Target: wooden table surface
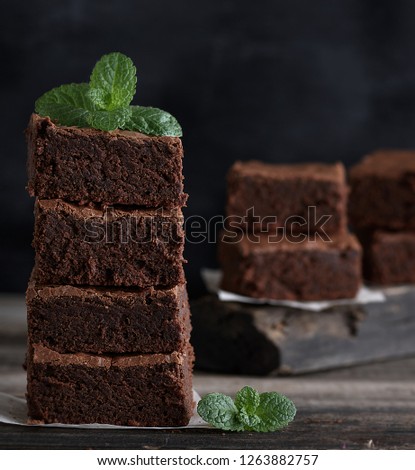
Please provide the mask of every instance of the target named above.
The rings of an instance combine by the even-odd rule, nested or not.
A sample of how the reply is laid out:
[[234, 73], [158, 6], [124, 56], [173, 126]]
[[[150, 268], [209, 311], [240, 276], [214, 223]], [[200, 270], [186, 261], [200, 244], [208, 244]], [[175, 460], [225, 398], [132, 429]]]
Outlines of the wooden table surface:
[[[27, 448], [38, 449], [82, 449], [86, 448], [111, 449], [346, 449], [415, 449], [415, 357], [401, 360], [290, 378], [265, 378], [221, 375], [195, 372], [194, 386], [201, 396], [214, 390], [232, 395], [243, 386], [248, 384], [262, 391], [276, 390], [287, 395], [296, 403], [298, 411], [295, 421], [285, 430], [275, 433], [227, 433], [212, 429], [176, 430], [172, 431], [120, 430], [89, 430], [31, 427], [0, 424], [0, 448], [19, 449]], [[23, 397], [25, 390], [25, 374], [21, 366], [24, 358], [26, 343], [25, 309], [23, 296], [0, 295], [0, 391]]]

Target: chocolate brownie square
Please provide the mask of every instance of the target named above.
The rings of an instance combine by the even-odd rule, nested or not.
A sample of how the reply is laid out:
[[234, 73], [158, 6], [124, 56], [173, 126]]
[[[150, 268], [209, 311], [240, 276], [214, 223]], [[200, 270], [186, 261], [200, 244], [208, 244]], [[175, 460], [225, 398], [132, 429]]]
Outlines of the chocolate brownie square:
[[132, 286], [141, 288], [154, 287], [171, 287], [185, 282], [183, 270], [183, 252], [184, 238], [182, 213], [180, 209], [165, 210], [106, 208], [80, 206], [59, 200], [37, 200], [35, 206], [35, 229], [34, 240], [37, 284], [87, 285], [94, 286]]
[[192, 384], [193, 351], [189, 345], [185, 350], [166, 355], [161, 354], [105, 356], [80, 353], [74, 354], [62, 354], [38, 344], [34, 344], [29, 347], [27, 366], [28, 378], [27, 396], [29, 423], [70, 423], [74, 424], [97, 423], [131, 426], [184, 426], [188, 424], [194, 408]]
[[61, 353], [73, 353], [80, 352], [97, 354], [116, 353], [170, 353], [182, 349], [190, 338], [190, 314], [186, 286], [182, 284], [170, 289], [159, 289], [149, 288], [145, 290], [138, 289], [61, 286], [46, 286], [38, 285], [32, 280], [29, 285], [26, 297], [27, 303], [28, 329], [29, 343], [40, 344]]
[[358, 233], [363, 247], [363, 272], [366, 279], [374, 283], [381, 285], [389, 285], [407, 283], [415, 283], [415, 232], [388, 232], [379, 230], [372, 233]]
[[147, 207], [163, 207], [168, 208], [183, 207], [188, 196], [183, 191], [182, 161], [183, 151], [181, 140], [176, 137], [154, 137], [135, 132], [119, 130], [108, 132], [87, 128], [68, 127], [55, 125], [49, 118], [32, 114], [27, 131], [28, 149], [28, 171], [29, 177], [28, 190], [30, 195], [48, 199], [63, 199], [81, 204], [91, 202], [105, 205], [112, 204], [135, 205]]
[[341, 163], [331, 164], [324, 164], [316, 163], [287, 165], [264, 163], [256, 161], [236, 162], [231, 168], [228, 174], [228, 194], [226, 210], [229, 224], [235, 226], [241, 226], [252, 232], [258, 232], [264, 230], [285, 227], [288, 233], [295, 233], [324, 232], [330, 234], [345, 230], [347, 223], [347, 199], [348, 191], [345, 179], [345, 169]]
[[318, 235], [312, 242], [306, 238], [291, 240], [266, 234], [254, 235], [245, 234], [231, 240], [225, 233], [219, 245], [219, 258], [223, 271], [221, 289], [250, 297], [283, 300], [294, 300], [309, 301], [354, 298], [361, 284], [361, 248], [356, 238], [350, 234], [335, 235], [330, 241], [323, 241]]
[[351, 191], [349, 203], [349, 213], [351, 223], [358, 228], [378, 229], [379, 228], [397, 230], [415, 229], [415, 151], [397, 150], [380, 150], [367, 156], [359, 163], [350, 169], [350, 179]]

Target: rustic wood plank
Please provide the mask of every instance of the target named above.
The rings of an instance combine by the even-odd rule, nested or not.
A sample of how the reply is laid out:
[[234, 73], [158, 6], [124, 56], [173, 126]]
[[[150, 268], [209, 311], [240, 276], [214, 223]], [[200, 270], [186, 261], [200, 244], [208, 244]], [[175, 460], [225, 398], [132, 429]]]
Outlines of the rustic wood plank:
[[230, 302], [222, 302], [214, 295], [208, 296], [192, 303], [193, 342], [196, 352], [196, 364], [198, 368], [216, 372], [258, 375], [278, 375], [306, 373], [411, 355], [415, 355], [415, 316], [412, 309], [415, 304], [415, 287], [390, 288], [386, 292], [387, 302], [362, 305], [349, 305], [339, 306], [320, 312], [307, 311], [280, 306], [261, 306]]
[[310, 410], [299, 410], [299, 414], [295, 421], [286, 429], [276, 433], [233, 433], [214, 430], [156, 431], [134, 430], [83, 430], [52, 428], [33, 428], [8, 425], [0, 425], [0, 448], [7, 449], [217, 449], [360, 449], [372, 448], [393, 449], [415, 449], [415, 428], [413, 419], [405, 409], [395, 410], [392, 415], [389, 410], [362, 412], [357, 413], [336, 408], [321, 410], [317, 413]]

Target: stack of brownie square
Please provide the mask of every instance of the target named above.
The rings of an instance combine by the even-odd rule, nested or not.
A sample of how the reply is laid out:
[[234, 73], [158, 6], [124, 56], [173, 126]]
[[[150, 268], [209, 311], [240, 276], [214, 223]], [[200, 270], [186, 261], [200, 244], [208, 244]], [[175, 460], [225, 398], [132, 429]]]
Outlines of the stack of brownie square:
[[27, 293], [28, 318], [27, 395], [30, 422], [93, 423], [142, 426], [181, 426], [187, 424], [193, 412], [192, 374], [193, 352], [190, 342], [190, 315], [183, 269], [184, 238], [182, 209], [187, 197], [183, 192], [182, 158], [183, 152], [180, 139], [173, 137], [151, 137], [135, 132], [120, 131], [108, 132], [55, 125], [49, 118], [32, 115], [27, 132], [28, 148], [29, 194], [36, 196], [34, 246], [36, 251], [35, 264]]
[[349, 210], [351, 222], [362, 243], [364, 251], [363, 262], [363, 271], [366, 279], [380, 285], [389, 285], [405, 283], [415, 283], [415, 151], [401, 150], [380, 150], [367, 156], [350, 170], [350, 178], [351, 190]]
[[348, 190], [345, 177], [345, 170], [342, 164], [314, 164], [282, 165], [252, 161], [248, 162], [236, 162], [228, 173], [227, 224], [219, 245], [219, 259], [223, 273], [221, 289], [254, 298], [307, 301], [354, 298], [361, 284], [361, 247], [355, 236], [347, 232], [347, 206]]

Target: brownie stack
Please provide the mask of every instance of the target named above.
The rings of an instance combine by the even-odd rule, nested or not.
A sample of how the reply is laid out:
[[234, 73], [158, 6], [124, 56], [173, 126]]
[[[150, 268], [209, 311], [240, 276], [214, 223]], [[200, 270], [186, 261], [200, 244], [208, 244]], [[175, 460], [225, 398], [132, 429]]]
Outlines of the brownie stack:
[[381, 150], [367, 156], [350, 170], [351, 191], [349, 209], [351, 221], [361, 240], [364, 249], [363, 264], [364, 275], [371, 282], [382, 285], [387, 285], [405, 283], [415, 283], [415, 151], [395, 150]]
[[27, 293], [29, 343], [27, 360], [28, 382], [27, 396], [30, 422], [98, 423], [141, 426], [181, 426], [187, 424], [193, 412], [192, 380], [193, 352], [190, 342], [190, 314], [183, 270], [184, 237], [182, 209], [187, 197], [183, 192], [182, 158], [183, 152], [180, 139], [172, 137], [151, 137], [136, 132], [120, 131], [108, 132], [55, 125], [50, 119], [32, 115], [27, 132], [28, 146], [29, 194], [36, 196], [34, 245], [36, 253], [35, 264]]
[[361, 247], [356, 238], [347, 231], [347, 206], [348, 190], [345, 178], [345, 170], [342, 164], [322, 164], [278, 165], [252, 161], [248, 162], [236, 162], [228, 173], [227, 227], [219, 243], [219, 259], [223, 270], [222, 289], [255, 298], [308, 301], [313, 300], [351, 298], [355, 296], [361, 284]]

